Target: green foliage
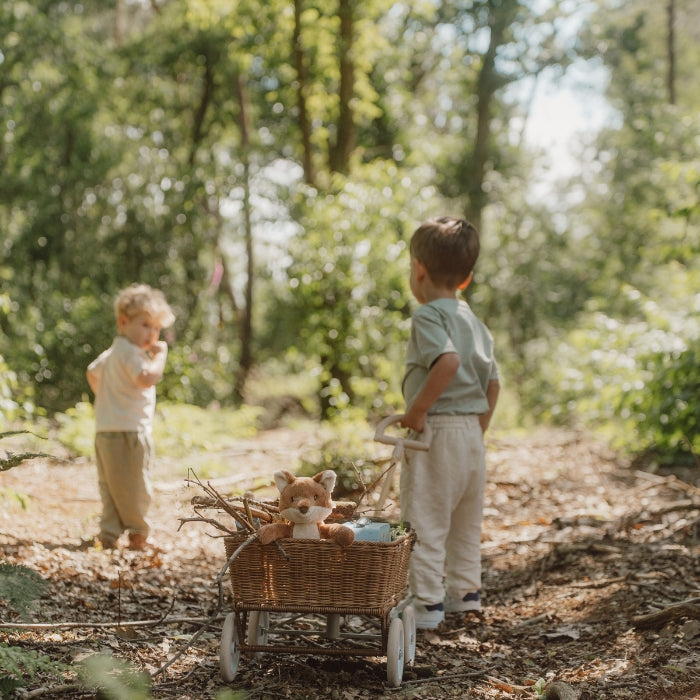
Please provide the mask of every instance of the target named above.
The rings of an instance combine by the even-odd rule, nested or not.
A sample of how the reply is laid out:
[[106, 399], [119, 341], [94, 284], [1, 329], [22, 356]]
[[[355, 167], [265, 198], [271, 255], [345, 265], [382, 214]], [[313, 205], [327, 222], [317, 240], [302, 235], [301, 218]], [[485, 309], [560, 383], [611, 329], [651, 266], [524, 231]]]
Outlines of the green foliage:
[[33, 679], [37, 673], [46, 673], [59, 677], [66, 669], [65, 665], [53, 661], [47, 656], [32, 650], [28, 650], [17, 647], [12, 647], [0, 642], [0, 698], [13, 698], [15, 689], [26, 686], [25, 678]]
[[242, 691], [236, 691], [226, 688], [220, 689], [216, 692], [215, 700], [245, 700], [246, 693]]
[[329, 434], [322, 444], [319, 455], [313, 457], [309, 456], [302, 458], [298, 475], [312, 476], [322, 470], [329, 469], [336, 473], [337, 479], [334, 494], [335, 498], [341, 499], [359, 495], [363, 489], [373, 483], [381, 474], [384, 469], [375, 462], [376, 444], [372, 442], [373, 430], [366, 422], [356, 418], [354, 421], [346, 420], [334, 420], [324, 425]]
[[528, 352], [539, 357], [538, 369], [528, 380], [533, 401], [527, 408], [542, 419], [563, 423], [578, 423], [604, 431], [614, 445], [632, 452], [654, 451], [662, 461], [671, 461], [683, 455], [698, 454], [698, 407], [692, 397], [697, 393], [699, 376], [695, 348], [700, 337], [699, 300], [690, 290], [695, 289], [700, 273], [677, 268], [672, 276], [666, 267], [662, 283], [667, 298], [649, 299], [636, 289], [623, 285], [613, 302], [616, 308], [626, 303], [628, 316], [634, 315], [636, 322], [623, 322], [595, 307], [579, 317], [579, 327], [562, 336], [539, 340]]
[[[317, 359], [323, 415], [328, 416], [351, 405], [360, 407], [367, 412], [385, 413], [387, 405], [396, 400], [409, 323], [407, 239], [418, 221], [427, 215], [436, 192], [422, 180], [422, 172], [405, 173], [401, 190], [394, 185], [399, 172], [393, 163], [376, 162], [357, 168], [357, 177], [348, 181], [337, 176], [335, 193], [323, 195], [310, 190], [298, 209], [303, 232], [290, 243], [291, 263], [287, 270], [288, 285], [281, 293], [278, 313], [286, 316], [296, 330], [295, 338], [278, 337], [276, 343], [293, 342], [296, 349]], [[373, 390], [362, 381], [370, 377], [374, 384]]]
[[[175, 457], [181, 456], [194, 450], [213, 451], [229, 445], [237, 439], [254, 435], [258, 429], [258, 422], [264, 410], [261, 406], [244, 405], [237, 409], [212, 406], [206, 409], [191, 405], [162, 401], [157, 404], [153, 427], [154, 440], [159, 454]], [[55, 417], [58, 424], [57, 436], [60, 442], [77, 454], [89, 457], [94, 457], [94, 411], [91, 403], [82, 402]]]
[[94, 412], [92, 404], [82, 400], [74, 406], [69, 408], [63, 413], [56, 413], [54, 417], [58, 425], [56, 435], [59, 441], [77, 455], [93, 458], [95, 453], [94, 448], [94, 435], [95, 431]]
[[237, 409], [214, 408], [202, 409], [195, 406], [166, 402], [162, 402], [157, 408], [157, 418], [154, 422], [154, 438], [158, 451], [171, 456], [184, 455], [193, 449], [216, 450], [229, 445], [237, 439], [255, 435], [257, 431], [257, 423], [263, 411], [261, 407], [243, 405]]
[[[176, 413], [171, 404], [232, 407], [241, 401], [267, 406], [288, 388], [308, 412], [351, 422], [400, 410], [402, 365], [412, 300], [408, 287], [407, 237], [421, 220], [441, 213], [477, 214], [482, 227], [482, 254], [467, 299], [496, 335], [510, 426], [520, 405], [528, 418], [620, 424], [644, 442], [660, 440], [664, 451], [682, 443], [678, 435], [648, 429], [655, 411], [633, 393], [670, 382], [681, 389], [688, 366], [682, 355], [694, 337], [669, 326], [663, 316], [692, 327], [693, 298], [680, 288], [698, 289], [698, 106], [700, 99], [693, 73], [700, 51], [693, 32], [699, 12], [693, 3], [677, 3], [676, 102], [670, 103], [664, 5], [645, 0], [630, 4], [601, 0], [580, 42], [583, 52], [610, 69], [608, 93], [617, 117], [581, 154], [587, 161], [575, 182], [562, 183], [561, 199], [545, 206], [530, 202], [531, 163], [516, 132], [520, 108], [505, 88], [547, 70], [561, 71], [573, 57], [561, 26], [572, 3], [552, 2], [546, 10], [522, 0], [494, 3], [402, 4], [362, 0], [355, 5], [350, 124], [340, 122], [339, 17], [336, 4], [303, 7], [297, 28], [291, 6], [280, 1], [126, 3], [115, 34], [114, 3], [0, 2], [1, 143], [0, 154], [0, 417], [10, 420], [57, 417], [60, 438], [76, 453], [91, 455], [93, 427], [84, 374], [87, 364], [110, 344], [116, 330], [111, 301], [118, 289], [138, 279], [163, 289], [177, 312], [166, 373], [158, 388], [157, 442], [166, 452], [217, 445], [216, 430], [242, 435], [260, 423], [255, 410], [245, 406], [241, 415]], [[250, 349], [257, 368], [276, 362], [273, 391], [261, 398], [258, 387], [234, 391], [244, 349]], [[690, 416], [664, 406], [663, 411], [692, 444]], [[343, 127], [349, 151], [339, 175], [330, 163]], [[646, 300], [668, 298], [659, 315], [640, 308], [630, 289]], [[252, 346], [244, 348], [241, 330], [249, 310], [253, 320]], [[254, 276], [254, 309], [244, 309], [248, 274]], [[302, 140], [302, 99], [310, 140]], [[661, 357], [679, 370], [667, 378]]]
[[46, 588], [46, 581], [37, 573], [23, 566], [16, 566], [1, 562], [0, 567], [0, 597], [12, 606], [23, 618], [27, 618], [31, 609], [31, 604], [42, 595]]
[[89, 657], [83, 662], [80, 675], [87, 686], [99, 688], [100, 696], [110, 700], [148, 700], [151, 696], [150, 691], [151, 683], [148, 674], [137, 670], [126, 662], [107, 655], [94, 655]]
[[[18, 415], [20, 411], [20, 405], [19, 388], [15, 372], [11, 371], [1, 354], [0, 355], [0, 417], [4, 417], [8, 422], [15, 419]], [[2, 296], [0, 296], [0, 301], [2, 301]]]
[[643, 358], [645, 373], [648, 378], [642, 387], [636, 388], [623, 396], [620, 405], [621, 412], [635, 423], [639, 451], [648, 450], [658, 455], [663, 462], [689, 461], [696, 464], [700, 463], [700, 376], [700, 356], [693, 348], [682, 351], [656, 353]]

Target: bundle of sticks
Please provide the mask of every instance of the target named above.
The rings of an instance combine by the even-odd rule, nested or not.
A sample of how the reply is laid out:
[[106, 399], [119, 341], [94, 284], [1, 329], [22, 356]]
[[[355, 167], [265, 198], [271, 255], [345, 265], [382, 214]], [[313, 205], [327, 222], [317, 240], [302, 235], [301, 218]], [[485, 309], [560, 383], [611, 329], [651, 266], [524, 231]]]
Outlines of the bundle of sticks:
[[[205, 494], [194, 496], [191, 500], [195, 516], [180, 519], [179, 530], [185, 522], [201, 522], [211, 525], [225, 536], [240, 533], [241, 529], [248, 533], [255, 533], [262, 524], [285, 520], [280, 513], [277, 500], [272, 501], [256, 499], [251, 492], [242, 496], [224, 497], [209, 483], [204, 483], [194, 475], [185, 482], [189, 484], [197, 484]], [[350, 501], [334, 502], [334, 508], [331, 514], [326, 518], [325, 522], [338, 522], [353, 519], [358, 504]], [[204, 510], [216, 510], [217, 516], [212, 518], [204, 514]], [[225, 521], [220, 520], [223, 514]]]

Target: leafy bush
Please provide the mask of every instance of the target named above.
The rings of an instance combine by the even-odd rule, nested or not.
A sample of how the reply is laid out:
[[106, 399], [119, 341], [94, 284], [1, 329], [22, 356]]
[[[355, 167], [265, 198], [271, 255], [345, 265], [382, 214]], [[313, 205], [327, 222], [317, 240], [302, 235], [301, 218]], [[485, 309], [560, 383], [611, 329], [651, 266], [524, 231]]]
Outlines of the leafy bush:
[[155, 442], [159, 453], [171, 456], [181, 456], [193, 449], [214, 450], [230, 445], [236, 439], [255, 435], [258, 429], [257, 424], [263, 408], [244, 405], [237, 409], [219, 408], [212, 407], [205, 409], [190, 405], [161, 402], [157, 408], [153, 429]]
[[531, 398], [530, 408], [542, 419], [566, 424], [579, 423], [604, 431], [615, 446], [636, 453], [654, 452], [661, 461], [668, 462], [700, 454], [700, 409], [696, 400], [700, 387], [700, 370], [696, 351], [692, 350], [700, 337], [700, 297], [689, 294], [684, 290], [696, 288], [697, 277], [677, 273], [675, 289], [667, 283], [668, 298], [660, 302], [644, 296], [638, 290], [622, 285], [617, 303], [628, 302], [630, 316], [636, 316], [634, 321], [621, 321], [595, 307], [581, 316], [578, 327], [564, 336], [538, 340], [529, 350], [531, 357], [537, 357], [536, 367], [523, 394]]
[[643, 386], [624, 395], [620, 404], [621, 411], [630, 416], [635, 423], [641, 449], [658, 453], [662, 461], [697, 460], [700, 453], [700, 370], [700, 357], [693, 349], [683, 352], [651, 354], [646, 360], [645, 367], [648, 377]]

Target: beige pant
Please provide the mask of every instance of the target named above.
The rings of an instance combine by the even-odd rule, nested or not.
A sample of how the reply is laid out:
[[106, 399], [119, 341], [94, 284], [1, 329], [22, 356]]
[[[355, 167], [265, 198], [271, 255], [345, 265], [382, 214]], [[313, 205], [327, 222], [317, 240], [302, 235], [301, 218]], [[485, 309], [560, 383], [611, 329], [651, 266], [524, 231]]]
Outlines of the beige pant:
[[100, 524], [100, 536], [114, 541], [125, 531], [149, 536], [150, 528], [147, 517], [152, 497], [152, 493], [149, 475], [153, 453], [153, 447], [151, 435], [140, 432], [97, 432], [95, 440], [99, 488], [103, 509]]
[[[422, 604], [430, 605], [442, 602], [446, 593], [458, 599], [481, 588], [481, 534], [486, 470], [483, 434], [476, 415], [464, 416], [429, 416], [428, 421], [432, 434], [429, 451], [406, 450], [400, 478], [400, 495], [402, 519], [410, 524], [417, 534], [417, 541], [411, 556], [409, 572], [409, 585], [413, 596]], [[414, 437], [425, 441], [424, 433]]]

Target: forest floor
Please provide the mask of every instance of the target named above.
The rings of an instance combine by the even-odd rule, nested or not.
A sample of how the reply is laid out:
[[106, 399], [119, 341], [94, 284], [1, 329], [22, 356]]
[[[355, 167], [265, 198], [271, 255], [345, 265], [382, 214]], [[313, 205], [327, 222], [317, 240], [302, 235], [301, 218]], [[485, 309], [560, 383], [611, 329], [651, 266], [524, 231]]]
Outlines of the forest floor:
[[[584, 433], [546, 430], [522, 438], [489, 436], [489, 470], [483, 538], [483, 613], [450, 616], [436, 631], [418, 631], [415, 665], [406, 667], [400, 688], [387, 686], [387, 658], [282, 654], [243, 655], [234, 681], [226, 685], [218, 672], [221, 624], [232, 603], [227, 576], [222, 606], [214, 582], [226, 559], [222, 543], [203, 523], [179, 523], [193, 514], [190, 500], [199, 490], [173, 477], [173, 465], [161, 459], [155, 474], [154, 539], [161, 550], [148, 552], [80, 550], [80, 541], [96, 533], [99, 502], [94, 465], [87, 459], [33, 460], [0, 474], [0, 553], [5, 561], [35, 569], [49, 584], [30, 616], [37, 627], [18, 627], [18, 615], [0, 600], [0, 643], [43, 654], [74, 669], [81, 660], [99, 651], [127, 661], [151, 677], [151, 697], [201, 700], [225, 696], [224, 689], [239, 691], [226, 697], [353, 700], [359, 698], [537, 698], [536, 680], [565, 682], [579, 699], [626, 698], [637, 700], [700, 698], [700, 475], [697, 469], [671, 473], [640, 471], [622, 461], [604, 445]], [[275, 429], [236, 443], [236, 450], [220, 456], [230, 465], [230, 480], [211, 481], [222, 494], [253, 487], [256, 478], [282, 468], [294, 471], [300, 457], [317, 450], [319, 437], [314, 430]], [[58, 678], [39, 671], [15, 697], [78, 698], [107, 697], [81, 689], [73, 672]]]

